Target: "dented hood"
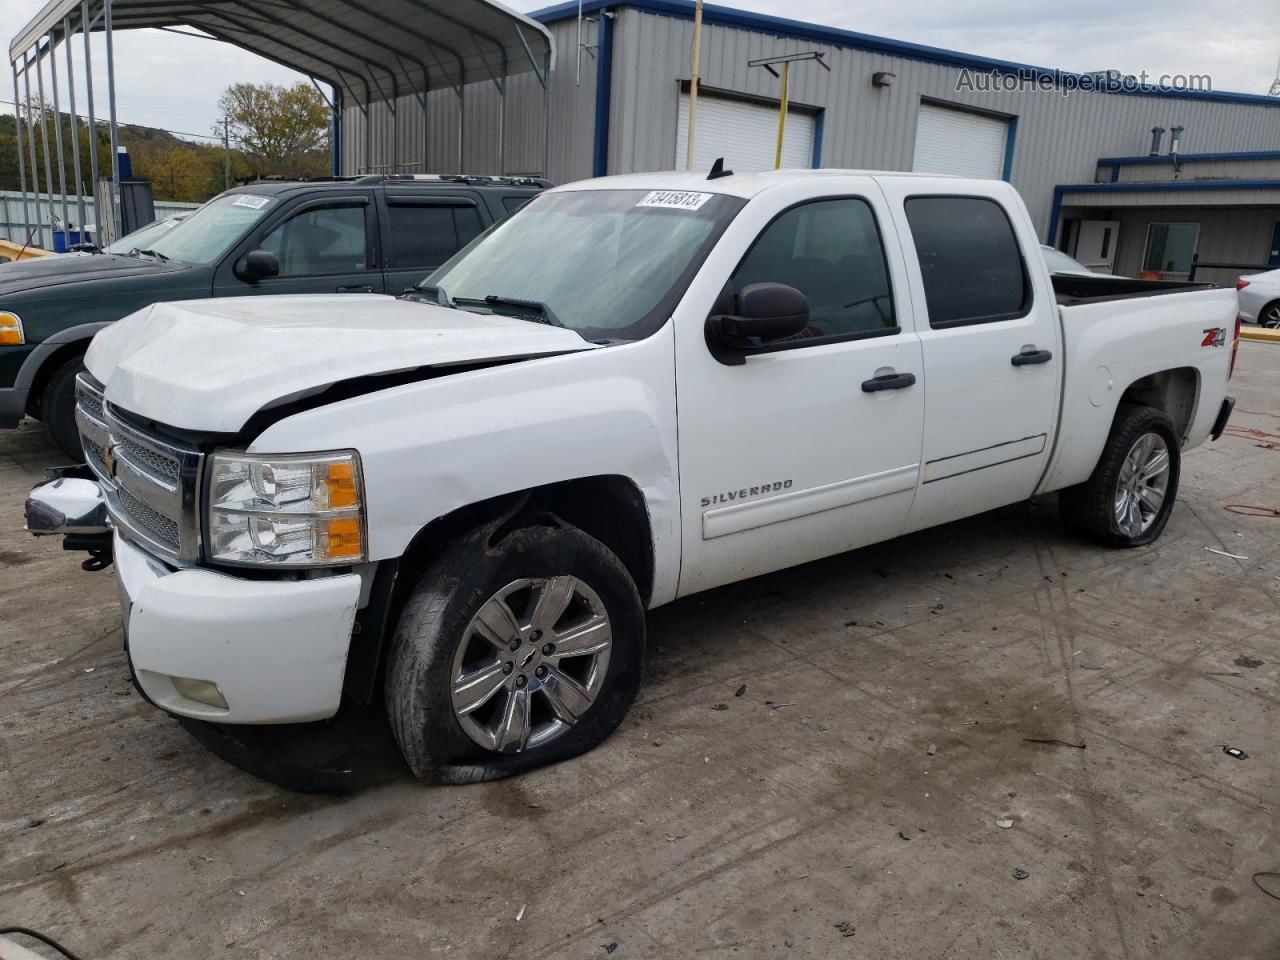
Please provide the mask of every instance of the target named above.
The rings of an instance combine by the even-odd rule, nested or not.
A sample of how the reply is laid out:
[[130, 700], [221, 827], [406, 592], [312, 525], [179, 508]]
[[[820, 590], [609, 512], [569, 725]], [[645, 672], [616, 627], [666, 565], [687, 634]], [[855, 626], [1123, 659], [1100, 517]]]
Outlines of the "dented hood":
[[235, 432], [256, 412], [355, 378], [432, 367], [514, 359], [592, 349], [593, 345], [571, 331], [521, 319], [472, 313], [383, 295], [337, 295], [248, 297], [153, 304], [105, 328], [94, 338], [85, 359], [90, 373], [106, 386], [106, 399], [119, 408], [181, 429]]

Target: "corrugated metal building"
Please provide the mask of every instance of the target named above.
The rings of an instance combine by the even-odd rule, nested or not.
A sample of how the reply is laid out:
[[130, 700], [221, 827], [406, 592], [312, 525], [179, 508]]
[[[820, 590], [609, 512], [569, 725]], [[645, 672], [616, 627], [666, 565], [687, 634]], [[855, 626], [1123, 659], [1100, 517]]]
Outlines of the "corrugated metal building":
[[[695, 149], [698, 166], [724, 154], [730, 167], [772, 167], [779, 81], [747, 61], [787, 53], [820, 51], [829, 70], [804, 62], [792, 70], [785, 165], [911, 170], [1003, 177], [1019, 188], [1043, 237], [1095, 267], [1133, 275], [1146, 271], [1185, 278], [1193, 260], [1237, 264], [1202, 275], [1224, 282], [1251, 265], [1280, 264], [1280, 98], [1220, 92], [1153, 90], [846, 31], [708, 5], [704, 17]], [[694, 4], [685, 0], [586, 1], [581, 22], [574, 1], [533, 13], [554, 34], [556, 52], [547, 106], [551, 114], [544, 172], [543, 89], [532, 74], [510, 79], [504, 120], [505, 168], [498, 171], [499, 99], [494, 88], [478, 82], [466, 87], [464, 132], [459, 135], [459, 99], [451, 90], [431, 93], [426, 110], [411, 96], [398, 100], [395, 137], [387, 104], [342, 113], [340, 172], [471, 172], [544, 173], [557, 183], [606, 174], [683, 167]], [[1179, 129], [1179, 157], [1149, 157], [1154, 128]]]

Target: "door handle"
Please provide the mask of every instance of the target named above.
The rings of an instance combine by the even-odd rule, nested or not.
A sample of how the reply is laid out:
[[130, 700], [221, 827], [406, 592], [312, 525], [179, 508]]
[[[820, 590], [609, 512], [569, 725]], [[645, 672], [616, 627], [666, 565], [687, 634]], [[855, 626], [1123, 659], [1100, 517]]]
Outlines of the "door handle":
[[1033, 348], [1029, 349], [1025, 349], [1011, 358], [1012, 365], [1017, 366], [1047, 363], [1052, 359], [1052, 353], [1047, 350], [1039, 350]]
[[888, 373], [863, 381], [861, 385], [862, 391], [868, 393], [889, 390], [903, 389], [916, 383], [916, 376], [911, 373]]
[[335, 292], [344, 293], [374, 293], [374, 288], [370, 285], [348, 285], [346, 286], [338, 286]]

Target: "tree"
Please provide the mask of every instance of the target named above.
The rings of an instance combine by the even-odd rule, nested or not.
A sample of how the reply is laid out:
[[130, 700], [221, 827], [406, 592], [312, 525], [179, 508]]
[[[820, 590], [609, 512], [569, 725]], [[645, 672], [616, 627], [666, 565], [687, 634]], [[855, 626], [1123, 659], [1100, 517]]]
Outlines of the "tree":
[[151, 181], [155, 198], [159, 200], [167, 200], [185, 202], [204, 202], [213, 192], [209, 167], [195, 150], [188, 147], [162, 147], [137, 158], [137, 173]]
[[295, 177], [324, 175], [329, 170], [328, 155], [330, 114], [328, 106], [315, 88], [300, 82], [291, 87], [237, 83], [229, 87], [219, 101], [220, 108], [227, 119], [231, 137], [238, 140], [241, 148], [259, 174]]

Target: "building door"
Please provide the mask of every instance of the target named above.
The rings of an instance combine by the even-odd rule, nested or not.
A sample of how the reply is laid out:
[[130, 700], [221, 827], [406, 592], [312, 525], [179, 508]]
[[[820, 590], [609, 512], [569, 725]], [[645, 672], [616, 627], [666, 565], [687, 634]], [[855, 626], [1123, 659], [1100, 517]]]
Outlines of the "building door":
[[921, 102], [918, 114], [912, 171], [993, 179], [1003, 178], [1006, 146], [1009, 124], [1005, 119]]
[[[724, 157], [725, 168], [737, 171], [769, 170], [774, 168], [777, 137], [778, 110], [775, 106], [715, 96], [700, 92], [698, 97], [694, 157], [694, 169], [708, 169], [717, 158]], [[782, 157], [782, 168], [810, 168], [813, 164], [815, 116], [811, 113], [793, 108], [788, 113], [785, 124]], [[674, 169], [684, 169], [687, 147], [689, 110], [689, 94], [681, 93], [679, 106], [677, 140]]]
[[1076, 251], [1075, 258], [1094, 272], [1109, 274], [1113, 273], [1120, 225], [1118, 221], [1085, 220], [1080, 222], [1077, 234]]

